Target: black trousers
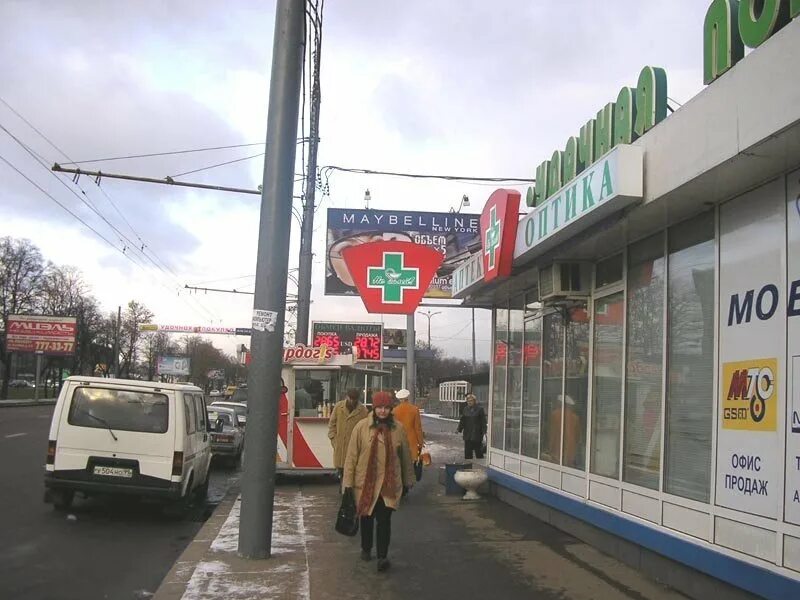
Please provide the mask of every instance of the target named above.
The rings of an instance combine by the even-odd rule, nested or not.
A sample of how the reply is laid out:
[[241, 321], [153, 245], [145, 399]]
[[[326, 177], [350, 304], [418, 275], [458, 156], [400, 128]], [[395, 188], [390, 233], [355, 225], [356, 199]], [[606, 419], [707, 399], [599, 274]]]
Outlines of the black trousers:
[[382, 559], [387, 557], [391, 534], [391, 517], [393, 510], [385, 505], [383, 498], [379, 497], [371, 516], [362, 516], [360, 519], [361, 543], [362, 550], [370, 552], [373, 545], [373, 536], [374, 522], [377, 521], [377, 558]]
[[483, 450], [483, 445], [482, 440], [474, 441], [476, 440], [464, 440], [464, 449], [465, 459], [469, 460], [473, 458], [481, 459], [484, 457]]

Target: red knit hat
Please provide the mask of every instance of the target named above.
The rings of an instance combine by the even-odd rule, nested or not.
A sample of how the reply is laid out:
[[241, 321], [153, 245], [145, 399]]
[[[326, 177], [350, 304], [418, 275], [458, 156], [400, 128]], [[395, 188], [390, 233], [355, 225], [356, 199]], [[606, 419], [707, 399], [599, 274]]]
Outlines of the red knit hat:
[[373, 407], [391, 407], [395, 401], [392, 396], [389, 392], [383, 391], [379, 391], [374, 394], [372, 398], [372, 403]]

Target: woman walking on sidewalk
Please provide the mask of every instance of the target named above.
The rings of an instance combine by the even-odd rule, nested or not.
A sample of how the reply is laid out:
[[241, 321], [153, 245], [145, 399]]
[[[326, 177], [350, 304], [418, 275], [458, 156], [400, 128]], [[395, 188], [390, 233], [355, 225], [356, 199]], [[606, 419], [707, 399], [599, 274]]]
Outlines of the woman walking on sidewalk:
[[388, 551], [391, 534], [391, 514], [399, 507], [400, 499], [413, 485], [415, 478], [407, 438], [402, 425], [394, 421], [392, 414], [393, 395], [382, 390], [373, 395], [373, 416], [358, 423], [354, 428], [348, 445], [344, 468], [343, 487], [353, 489], [357, 511], [360, 517], [361, 539], [361, 558], [366, 561], [370, 560], [373, 541], [373, 530], [377, 528], [377, 571], [385, 571], [389, 568]]

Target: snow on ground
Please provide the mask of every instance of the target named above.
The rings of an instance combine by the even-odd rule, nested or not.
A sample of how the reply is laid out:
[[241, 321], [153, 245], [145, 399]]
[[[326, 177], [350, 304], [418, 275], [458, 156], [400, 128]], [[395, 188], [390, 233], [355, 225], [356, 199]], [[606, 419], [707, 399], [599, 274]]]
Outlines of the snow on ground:
[[[224, 598], [230, 600], [286, 597], [287, 587], [292, 587], [292, 597], [302, 600], [310, 598], [310, 582], [307, 546], [309, 540], [304, 521], [304, 499], [301, 491], [288, 494], [278, 493], [275, 497], [273, 520], [272, 553], [273, 558], [266, 565], [260, 565], [251, 573], [234, 572], [225, 560], [227, 556], [236, 556], [238, 548], [238, 534], [241, 511], [241, 497], [237, 498], [227, 518], [210, 547], [209, 555], [218, 556], [219, 560], [203, 561], [198, 563], [183, 595], [183, 600], [208, 600]], [[298, 555], [305, 557], [298, 563], [296, 559]], [[287, 557], [281, 563], [281, 555]], [[295, 560], [288, 558], [293, 553]]]

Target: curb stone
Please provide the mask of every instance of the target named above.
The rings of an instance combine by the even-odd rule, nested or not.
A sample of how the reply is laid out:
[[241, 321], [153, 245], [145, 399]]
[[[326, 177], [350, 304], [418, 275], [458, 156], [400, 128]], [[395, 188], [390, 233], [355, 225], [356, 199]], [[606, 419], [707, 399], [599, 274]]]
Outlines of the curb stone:
[[188, 583], [194, 573], [197, 564], [201, 561], [220, 531], [241, 492], [239, 486], [237, 485], [231, 487], [191, 542], [186, 547], [157, 588], [151, 600], [176, 600], [182, 597]]

